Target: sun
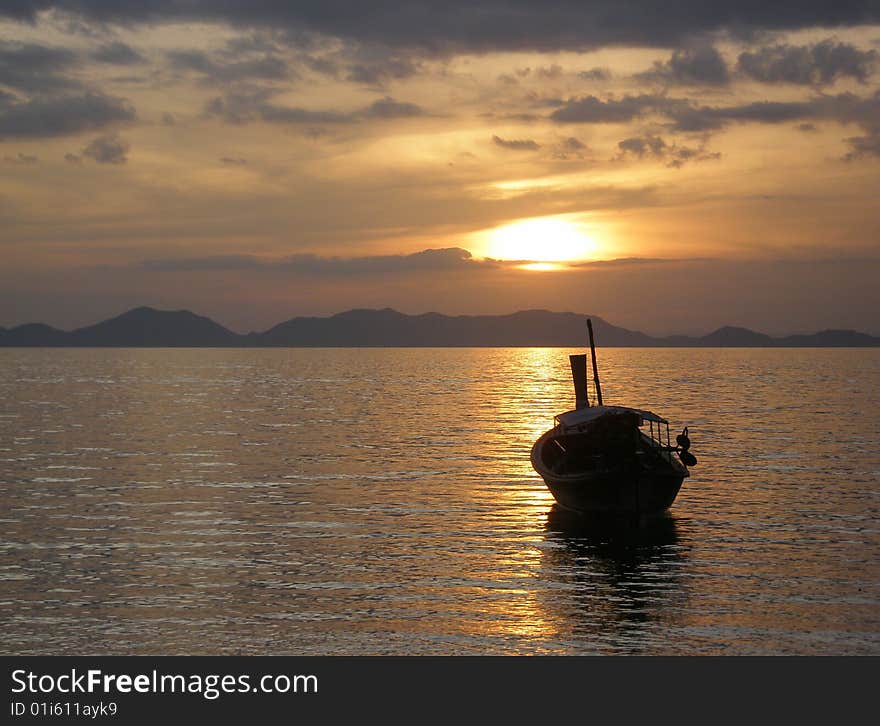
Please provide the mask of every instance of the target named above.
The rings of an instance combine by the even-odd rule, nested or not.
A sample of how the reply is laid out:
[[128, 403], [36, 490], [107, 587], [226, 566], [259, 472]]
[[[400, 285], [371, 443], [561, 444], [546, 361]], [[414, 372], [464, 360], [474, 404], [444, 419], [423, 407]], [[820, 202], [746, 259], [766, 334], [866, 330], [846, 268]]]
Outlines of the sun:
[[485, 256], [495, 259], [524, 261], [531, 264], [525, 265], [528, 269], [539, 270], [554, 269], [553, 263], [562, 263], [588, 259], [596, 255], [597, 245], [595, 238], [579, 223], [558, 217], [545, 217], [520, 220], [483, 233], [483, 244]]

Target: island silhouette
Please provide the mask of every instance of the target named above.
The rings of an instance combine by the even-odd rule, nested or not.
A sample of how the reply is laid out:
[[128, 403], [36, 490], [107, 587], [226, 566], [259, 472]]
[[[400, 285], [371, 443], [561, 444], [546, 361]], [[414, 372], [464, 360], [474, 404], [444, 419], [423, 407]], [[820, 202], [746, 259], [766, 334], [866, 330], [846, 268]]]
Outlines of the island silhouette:
[[[574, 347], [583, 345], [585, 314], [539, 310], [527, 310], [505, 315], [469, 315], [451, 316], [435, 313], [408, 315], [392, 309], [355, 309], [325, 317], [295, 317], [262, 332], [236, 333], [208, 318], [185, 310], [169, 311], [139, 306], [113, 318], [70, 331], [61, 330], [42, 323], [30, 323], [8, 329], [0, 328], [0, 347]], [[826, 330], [810, 334], [773, 337], [743, 328], [724, 326], [705, 336], [676, 336], [657, 337], [620, 327], [592, 314], [593, 325], [604, 345], [610, 347], [879, 347], [880, 338], [852, 330]]]

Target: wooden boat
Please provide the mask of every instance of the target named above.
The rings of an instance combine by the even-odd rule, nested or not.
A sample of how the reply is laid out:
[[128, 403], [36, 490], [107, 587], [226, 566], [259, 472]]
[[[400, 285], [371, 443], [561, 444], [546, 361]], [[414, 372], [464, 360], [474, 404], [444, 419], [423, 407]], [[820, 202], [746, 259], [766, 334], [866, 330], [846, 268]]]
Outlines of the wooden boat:
[[543, 479], [559, 505], [581, 514], [622, 513], [649, 514], [661, 512], [671, 506], [696, 459], [689, 451], [690, 443], [687, 427], [676, 438], [676, 445], [671, 445], [668, 420], [650, 411], [620, 406], [603, 406], [596, 361], [592, 324], [588, 319], [588, 323], [597, 405], [591, 406], [587, 394], [586, 355], [570, 355], [577, 402], [576, 409], [554, 416], [554, 427], [542, 435], [531, 448], [531, 465]]

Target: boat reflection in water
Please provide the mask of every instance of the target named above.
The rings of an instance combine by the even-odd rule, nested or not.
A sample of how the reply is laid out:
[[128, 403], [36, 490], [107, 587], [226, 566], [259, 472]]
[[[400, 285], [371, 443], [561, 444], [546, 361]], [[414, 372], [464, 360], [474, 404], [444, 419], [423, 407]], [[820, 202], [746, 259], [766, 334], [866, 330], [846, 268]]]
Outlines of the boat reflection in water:
[[688, 558], [688, 547], [682, 540], [675, 518], [667, 514], [655, 517], [592, 518], [570, 512], [556, 504], [547, 515], [542, 565], [546, 577], [559, 585], [567, 595], [548, 600], [547, 607], [554, 609], [558, 620], [566, 619], [571, 629], [563, 638], [577, 646], [578, 652], [606, 652], [659, 653], [668, 650], [670, 626], [678, 622], [690, 596], [684, 573]]

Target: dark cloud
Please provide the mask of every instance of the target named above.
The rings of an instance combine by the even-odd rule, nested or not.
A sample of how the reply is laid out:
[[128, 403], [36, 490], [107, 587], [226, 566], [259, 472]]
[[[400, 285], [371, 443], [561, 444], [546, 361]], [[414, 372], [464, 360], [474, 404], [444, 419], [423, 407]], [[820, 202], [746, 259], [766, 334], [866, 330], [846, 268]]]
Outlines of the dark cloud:
[[68, 163], [77, 164], [82, 164], [82, 157], [78, 155], [69, 152], [64, 155], [65, 162], [66, 160]]
[[276, 91], [264, 88], [258, 88], [244, 91], [233, 91], [209, 100], [204, 107], [207, 115], [219, 117], [226, 123], [238, 125], [248, 123], [252, 121], [259, 120], [268, 108], [270, 117], [272, 107], [270, 100]]
[[130, 144], [114, 133], [93, 139], [83, 150], [82, 154], [101, 164], [123, 164], [127, 162], [127, 154], [130, 149]]
[[531, 139], [515, 140], [510, 140], [504, 139], [496, 135], [493, 135], [492, 140], [494, 144], [505, 149], [516, 150], [537, 150], [541, 147], [538, 143]]
[[703, 161], [720, 159], [720, 153], [710, 153], [705, 150], [705, 143], [696, 148], [675, 144], [669, 144], [663, 138], [649, 134], [641, 136], [631, 137], [618, 142], [618, 147], [620, 151], [618, 158], [633, 156], [641, 159], [647, 157], [664, 160], [669, 167], [678, 168], [691, 161]]
[[247, 55], [254, 54], [262, 55], [282, 53], [287, 45], [284, 40], [284, 34], [277, 30], [266, 30], [241, 33], [227, 40], [220, 53], [230, 58], [239, 57], [243, 54]]
[[670, 85], [726, 85], [731, 80], [726, 62], [719, 52], [711, 44], [694, 47], [676, 50], [668, 61], [655, 63], [652, 70], [636, 75], [639, 80], [658, 82]]
[[732, 122], [775, 124], [802, 121], [829, 120], [844, 124], [853, 123], [870, 130], [877, 125], [880, 117], [880, 91], [872, 97], [864, 98], [848, 93], [832, 96], [822, 95], [803, 101], [782, 102], [766, 101], [723, 107], [698, 106], [688, 103], [671, 104], [665, 109], [659, 109], [673, 119], [673, 126], [680, 131], [706, 131], [719, 129]]
[[415, 117], [425, 115], [424, 109], [415, 104], [395, 101], [393, 98], [387, 96], [382, 99], [376, 101], [367, 108], [362, 111], [360, 115], [367, 118], [391, 119], [400, 118]]
[[337, 124], [354, 122], [355, 118], [353, 114], [324, 110], [312, 110], [295, 107], [281, 106], [269, 103], [259, 105], [258, 112], [260, 120], [271, 123], [294, 124]]
[[585, 149], [586, 145], [578, 139], [574, 137], [569, 137], [560, 144], [561, 148], [571, 151], [576, 151]]
[[672, 104], [663, 111], [674, 120], [674, 126], [678, 131], [695, 132], [717, 130], [732, 122], [753, 122], [771, 124], [795, 121], [810, 117], [813, 112], [811, 102], [787, 102], [761, 101], [752, 103], [723, 107], [696, 106], [689, 103]]
[[767, 83], [786, 83], [806, 85], [828, 85], [841, 78], [849, 77], [863, 83], [867, 80], [878, 57], [876, 50], [863, 51], [851, 44], [829, 39], [817, 44], [800, 46], [779, 44], [740, 54], [737, 67], [740, 72], [752, 79]]
[[618, 143], [619, 148], [623, 154], [629, 153], [641, 158], [647, 155], [658, 156], [662, 156], [666, 149], [666, 143], [662, 138], [654, 136], [648, 135], [641, 137], [633, 137], [625, 139]]
[[0, 5], [0, 14], [17, 19], [35, 20], [40, 11], [54, 8], [93, 22], [219, 21], [239, 28], [284, 29], [297, 38], [309, 32], [360, 42], [439, 53], [458, 51], [589, 49], [605, 45], [629, 45], [675, 47], [695, 36], [727, 30], [741, 35], [815, 27], [838, 27], [880, 22], [880, 5], [872, 0], [787, 0], [708, 3], [703, 0], [683, 0], [673, 3], [659, 3], [654, 0], [572, 2], [568, 0], [452, 0], [432, 3], [418, 3], [305, 0], [293, 3], [285, 0], [187, 0], [117, 0], [111, 3], [104, 0], [11, 0]]
[[354, 63], [348, 67], [347, 80], [357, 83], [377, 86], [381, 86], [390, 81], [411, 77], [417, 73], [421, 64], [405, 57], [392, 56], [378, 60]]
[[573, 159], [582, 159], [587, 149], [586, 145], [578, 139], [574, 137], [568, 137], [555, 145], [552, 155], [554, 159], [564, 160]]
[[28, 101], [17, 102], [0, 99], [0, 137], [38, 138], [59, 136], [102, 128], [115, 123], [132, 121], [137, 117], [134, 108], [123, 99], [96, 93], [87, 93], [82, 95], [64, 95], [48, 98], [35, 98]]
[[382, 119], [386, 120], [419, 116], [425, 115], [424, 109], [414, 104], [397, 101], [389, 96], [376, 101], [367, 107], [353, 112], [344, 112], [325, 110], [314, 110], [277, 105], [270, 101], [275, 92], [265, 88], [251, 91], [238, 93], [229, 93], [222, 97], [216, 97], [207, 103], [205, 109], [207, 114], [222, 118], [225, 122], [233, 124], [243, 124], [258, 120], [270, 123], [301, 124], [338, 124], [353, 123], [367, 119]]
[[551, 66], [545, 67], [539, 67], [535, 69], [535, 74], [539, 77], [545, 79], [556, 79], [562, 77], [564, 71], [561, 65], [553, 64]]
[[103, 45], [91, 53], [91, 58], [99, 62], [118, 65], [132, 65], [141, 64], [146, 62], [146, 58], [130, 46], [121, 42], [118, 41]]
[[872, 130], [869, 135], [848, 138], [844, 140], [850, 147], [850, 151], [842, 157], [847, 161], [853, 161], [860, 158], [869, 157], [876, 157], [880, 158], [880, 128]]
[[322, 256], [311, 254], [297, 254], [278, 260], [269, 260], [247, 255], [212, 256], [203, 258], [161, 259], [143, 261], [139, 266], [145, 269], [159, 271], [203, 271], [259, 269], [284, 271], [295, 274], [322, 276], [376, 274], [402, 272], [450, 270], [462, 269], [472, 266], [489, 264], [474, 261], [470, 252], [460, 248], [426, 249], [412, 254], [367, 256], [347, 258]]
[[169, 51], [167, 55], [172, 68], [181, 72], [194, 72], [201, 75], [203, 81], [209, 84], [224, 84], [237, 81], [260, 80], [283, 80], [289, 78], [291, 73], [285, 60], [275, 55], [264, 55], [243, 60], [231, 61], [213, 58], [206, 52], [190, 50]]
[[578, 77], [583, 80], [590, 81], [608, 81], [613, 77], [610, 69], [602, 67], [595, 67], [585, 71], [578, 72]]
[[845, 138], [850, 150], [843, 158], [850, 161], [860, 158], [876, 156], [880, 141], [880, 90], [872, 96], [864, 98], [850, 93], [843, 93], [835, 96], [819, 95], [805, 101], [785, 102], [772, 102], [768, 101], [723, 107], [710, 107], [678, 102], [657, 110], [672, 118], [672, 128], [678, 131], [689, 132], [718, 130], [731, 123], [752, 123], [775, 124], [793, 122], [801, 122], [798, 128], [802, 131], [814, 130], [814, 121], [829, 121], [841, 124], [852, 124], [862, 128], [864, 135]]
[[66, 74], [72, 66], [78, 63], [79, 59], [77, 54], [70, 50], [33, 43], [13, 43], [0, 41], [0, 84], [27, 93], [45, 93], [71, 89], [80, 87], [80, 83]]
[[340, 71], [339, 63], [329, 58], [305, 55], [300, 59], [308, 68], [315, 72], [335, 78], [339, 77]]
[[247, 159], [239, 157], [228, 157], [224, 156], [219, 159], [220, 162], [225, 165], [236, 166], [240, 166], [247, 165], [248, 163]]
[[[851, 160], [864, 157], [873, 156], [880, 133], [880, 91], [872, 96], [866, 98], [849, 93], [835, 95], [818, 95], [802, 101], [762, 101], [726, 106], [699, 105], [692, 100], [661, 95], [626, 96], [620, 99], [601, 100], [594, 96], [571, 100], [551, 114], [549, 119], [563, 123], [602, 123], [623, 122], [651, 114], [668, 119], [667, 127], [673, 131], [683, 133], [706, 133], [720, 130], [734, 123], [778, 124], [795, 123], [809, 124], [815, 121], [828, 121], [859, 126], [865, 134], [845, 139], [851, 150], [844, 158]], [[621, 147], [622, 152], [636, 152], [634, 148]], [[683, 163], [687, 158], [679, 158]]]
[[609, 123], [628, 122], [662, 102], [664, 98], [652, 95], [626, 96], [620, 99], [610, 99], [603, 101], [595, 96], [591, 95], [584, 97], [571, 99], [551, 114], [550, 118], [554, 121], [564, 123]]

